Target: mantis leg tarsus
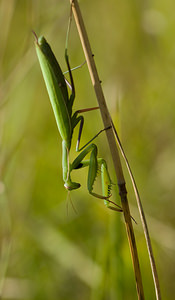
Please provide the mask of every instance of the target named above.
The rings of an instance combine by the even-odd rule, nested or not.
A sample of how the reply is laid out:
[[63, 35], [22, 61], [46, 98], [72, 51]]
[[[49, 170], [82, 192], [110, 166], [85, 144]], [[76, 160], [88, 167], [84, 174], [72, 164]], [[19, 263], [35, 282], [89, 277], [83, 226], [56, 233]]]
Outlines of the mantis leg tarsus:
[[120, 209], [109, 205], [108, 208], [115, 211], [122, 212], [123, 212], [123, 209], [122, 208]]
[[80, 113], [88, 112], [94, 110], [99, 109], [99, 105], [98, 107], [94, 107], [83, 109], [78, 110], [75, 112]]
[[112, 195], [106, 196], [105, 196], [95, 193], [91, 191], [89, 191], [90, 194], [95, 197], [99, 199], [105, 200], [109, 202], [111, 202], [109, 199], [109, 197]]

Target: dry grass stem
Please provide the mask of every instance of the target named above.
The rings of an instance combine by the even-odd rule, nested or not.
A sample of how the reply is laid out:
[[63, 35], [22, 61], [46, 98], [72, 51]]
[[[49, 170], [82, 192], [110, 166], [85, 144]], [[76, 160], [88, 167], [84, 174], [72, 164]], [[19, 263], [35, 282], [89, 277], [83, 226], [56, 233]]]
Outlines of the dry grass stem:
[[[119, 192], [121, 199], [125, 222], [128, 237], [131, 253], [133, 263], [136, 282], [137, 291], [138, 295], [138, 299], [144, 299], [144, 295], [141, 275], [139, 262], [134, 233], [131, 218], [127, 197], [127, 193], [125, 185], [125, 181], [122, 168], [117, 146], [116, 143], [114, 134], [112, 128], [106, 131], [107, 138], [109, 145], [113, 161], [119, 188]], [[101, 114], [105, 129], [111, 125], [111, 119], [107, 107], [100, 81], [97, 71], [87, 34], [84, 24], [79, 6], [77, 0], [70, 0], [76, 24], [86, 59], [91, 78], [95, 91]]]

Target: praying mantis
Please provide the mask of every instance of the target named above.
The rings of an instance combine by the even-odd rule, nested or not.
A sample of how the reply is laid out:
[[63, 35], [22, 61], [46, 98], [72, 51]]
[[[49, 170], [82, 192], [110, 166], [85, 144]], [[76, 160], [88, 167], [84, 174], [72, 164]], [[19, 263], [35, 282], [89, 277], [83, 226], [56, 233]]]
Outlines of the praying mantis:
[[[109, 129], [111, 127], [103, 129], [94, 136], [90, 141], [80, 148], [80, 141], [85, 118], [79, 113], [82, 113], [98, 109], [99, 107], [88, 108], [72, 112], [75, 98], [75, 88], [68, 55], [67, 45], [65, 51], [65, 57], [70, 79], [70, 83], [66, 80], [62, 71], [50, 46], [42, 35], [39, 39], [34, 31], [36, 51], [44, 79], [54, 114], [59, 132], [62, 139], [62, 163], [64, 187], [69, 191], [80, 188], [80, 183], [74, 182], [72, 181], [71, 176], [72, 171], [87, 167], [89, 168], [88, 174], [87, 187], [90, 194], [95, 197], [104, 200], [106, 206], [112, 210], [123, 211], [121, 207], [109, 199], [111, 196], [111, 192], [112, 182], [108, 170], [106, 162], [103, 158], [98, 158], [97, 156], [98, 150], [96, 145], [92, 141], [102, 132]], [[72, 163], [70, 163], [69, 156], [71, 148], [73, 134], [75, 128], [79, 123], [79, 133], [76, 147], [76, 151], [80, 153]], [[95, 180], [97, 176], [98, 168], [101, 167], [102, 194], [96, 193], [93, 190]], [[84, 159], [90, 152], [90, 159], [86, 160]], [[67, 86], [69, 86], [71, 90], [71, 94], [69, 95]]]

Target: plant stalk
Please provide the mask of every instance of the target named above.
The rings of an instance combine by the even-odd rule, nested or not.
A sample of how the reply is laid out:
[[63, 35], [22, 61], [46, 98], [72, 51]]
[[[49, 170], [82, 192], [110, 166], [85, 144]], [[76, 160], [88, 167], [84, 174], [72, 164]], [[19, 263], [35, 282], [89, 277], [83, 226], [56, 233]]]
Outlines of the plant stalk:
[[[141, 274], [138, 256], [136, 244], [135, 237], [133, 229], [127, 196], [127, 191], [125, 185], [125, 181], [122, 168], [118, 150], [116, 143], [114, 134], [112, 128], [106, 131], [107, 138], [114, 166], [118, 184], [119, 188], [119, 193], [121, 200], [125, 223], [131, 254], [133, 264], [136, 283], [136, 287], [139, 300], [144, 300], [144, 294]], [[84, 52], [88, 67], [92, 83], [95, 91], [105, 129], [111, 125], [111, 119], [107, 107], [100, 81], [94, 60], [93, 54], [91, 48], [85, 27], [83, 19], [81, 13], [78, 2], [77, 0], [70, 0], [74, 17]]]

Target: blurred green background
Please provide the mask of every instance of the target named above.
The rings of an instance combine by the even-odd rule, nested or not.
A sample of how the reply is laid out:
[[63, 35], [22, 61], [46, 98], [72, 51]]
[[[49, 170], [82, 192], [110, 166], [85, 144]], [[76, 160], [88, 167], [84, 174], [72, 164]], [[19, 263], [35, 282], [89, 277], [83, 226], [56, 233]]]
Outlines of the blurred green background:
[[[0, 241], [1, 245], [0, 274], [0, 290], [3, 299], [85, 299], [98, 300], [137, 299], [133, 270], [122, 214], [109, 211], [100, 200], [94, 198], [88, 194], [86, 186], [87, 170], [74, 171], [73, 178], [83, 185], [80, 189], [72, 192], [69, 199], [63, 185], [61, 161], [61, 139], [58, 132], [35, 52], [33, 30], [39, 35], [44, 35], [50, 43], [63, 70], [66, 71], [64, 51], [69, 12], [69, 1], [53, 0], [0, 0], [0, 152]], [[175, 204], [174, 200], [175, 188], [175, 24], [174, 12], [175, 5], [173, 0], [143, 1], [96, 0], [92, 1], [82, 0], [80, 4], [89, 36], [110, 112], [116, 125], [139, 188], [148, 222], [158, 269], [163, 299], [174, 299], [175, 289], [174, 281], [175, 273]], [[144, 237], [131, 185], [125, 168], [129, 200], [131, 204], [131, 211], [138, 224], [134, 226], [137, 242], [146, 299], [155, 299], [154, 289]], [[86, 65], [73, 73], [76, 90], [75, 110], [97, 105]], [[75, 25], [73, 21], [69, 43], [69, 54], [71, 66], [75, 67], [85, 61]], [[103, 127], [99, 112], [94, 111], [85, 115], [85, 124], [83, 133], [82, 144], [86, 142]], [[99, 148], [99, 156], [104, 157], [107, 161], [112, 179], [116, 182], [105, 135], [104, 133], [95, 141]], [[117, 186], [113, 185], [113, 200], [120, 204]], [[72, 160], [76, 155], [74, 150], [77, 134], [76, 130], [71, 155]], [[100, 180], [96, 180], [96, 190], [100, 191]], [[71, 201], [77, 212], [72, 208]]]

